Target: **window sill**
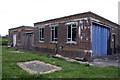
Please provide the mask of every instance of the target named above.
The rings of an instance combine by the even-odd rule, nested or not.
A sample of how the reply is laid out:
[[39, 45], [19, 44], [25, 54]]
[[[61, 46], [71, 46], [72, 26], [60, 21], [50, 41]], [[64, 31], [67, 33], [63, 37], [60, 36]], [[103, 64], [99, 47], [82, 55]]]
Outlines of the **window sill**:
[[59, 43], [56, 41], [51, 41], [53, 42], [49, 42], [52, 43]]
[[66, 44], [73, 44], [77, 45], [77, 42], [66, 42]]
[[39, 41], [40, 43], [44, 43], [44, 41]]

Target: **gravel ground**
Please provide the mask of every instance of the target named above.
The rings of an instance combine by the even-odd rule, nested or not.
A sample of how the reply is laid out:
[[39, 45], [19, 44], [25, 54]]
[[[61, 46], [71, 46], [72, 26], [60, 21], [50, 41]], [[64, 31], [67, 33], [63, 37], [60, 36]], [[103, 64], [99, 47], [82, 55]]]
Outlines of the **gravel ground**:
[[52, 66], [54, 65], [43, 63], [45, 62], [38, 61], [34, 60], [36, 61], [23, 62], [19, 63], [16, 64], [18, 65], [23, 69], [28, 72], [32, 74], [37, 74], [38, 73], [43, 74], [53, 72], [57, 70], [61, 70], [61, 68], [56, 66]]
[[92, 62], [88, 62], [91, 64], [98, 67], [111, 66], [115, 66], [120, 67], [120, 54], [112, 54], [114, 55], [109, 55], [99, 58], [94, 59]]
[[109, 55], [102, 57], [96, 58], [91, 62], [84, 62], [73, 59], [67, 58], [60, 55], [56, 55], [56, 57], [65, 59], [66, 61], [73, 62], [77, 62], [81, 64], [89, 64], [93, 66], [101, 67], [110, 66], [115, 66], [120, 67], [120, 54], [112, 54], [114, 55]]
[[25, 66], [30, 69], [37, 72], [37, 73], [42, 72], [46, 72], [50, 70], [54, 69], [56, 68], [53, 68], [44, 64], [40, 64], [33, 62], [35, 63], [23, 64], [23, 66]]
[[88, 63], [94, 66], [100, 67], [111, 66], [115, 66], [120, 67], [120, 63], [119, 65], [118, 61], [114, 60], [108, 60], [100, 59], [96, 59], [93, 61]]

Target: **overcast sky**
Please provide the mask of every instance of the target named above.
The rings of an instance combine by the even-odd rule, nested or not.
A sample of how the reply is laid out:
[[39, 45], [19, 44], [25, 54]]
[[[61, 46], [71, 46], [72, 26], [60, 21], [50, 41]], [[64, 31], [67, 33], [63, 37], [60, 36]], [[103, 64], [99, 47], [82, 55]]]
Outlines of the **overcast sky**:
[[31, 26], [33, 26], [33, 22], [34, 23], [42, 21], [56, 18], [66, 16], [84, 12], [91, 11], [95, 13], [112, 21], [116, 23], [118, 23], [118, 3], [120, 0], [0, 0], [0, 34], [3, 36], [7, 34], [8, 34], [8, 29], [11, 28], [18, 27], [22, 25]]

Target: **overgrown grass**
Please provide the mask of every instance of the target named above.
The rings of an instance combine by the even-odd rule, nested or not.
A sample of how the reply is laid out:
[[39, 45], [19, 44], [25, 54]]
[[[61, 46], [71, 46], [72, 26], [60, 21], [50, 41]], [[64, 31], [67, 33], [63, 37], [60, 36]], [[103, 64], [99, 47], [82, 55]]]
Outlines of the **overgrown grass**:
[[[37, 54], [36, 53], [28, 52], [23, 51], [23, 53], [14, 53], [12, 52], [13, 50], [5, 48], [6, 47], [3, 47], [2, 62], [2, 67], [3, 65], [2, 72], [2, 77], [5, 78], [118, 78], [118, 68], [116, 67], [101, 67], [87, 66], [84, 64], [74, 63], [76, 62], [71, 63], [66, 61], [62, 59], [53, 58], [49, 56]], [[33, 61], [34, 60], [38, 60], [48, 63], [58, 66], [62, 68], [62, 70], [54, 72], [47, 74], [30, 74], [25, 71], [19, 67], [16, 63], [21, 62], [29, 61]]]

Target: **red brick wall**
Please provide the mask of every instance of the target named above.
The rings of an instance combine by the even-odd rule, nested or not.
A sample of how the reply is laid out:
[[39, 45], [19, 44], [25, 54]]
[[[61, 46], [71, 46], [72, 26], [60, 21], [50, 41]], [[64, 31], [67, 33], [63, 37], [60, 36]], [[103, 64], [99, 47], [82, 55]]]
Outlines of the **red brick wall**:
[[[19, 46], [24, 45], [22, 43], [23, 33], [26, 32], [30, 32], [34, 30], [23, 30], [26, 29], [35, 29], [31, 27], [27, 28], [29, 27], [21, 27], [19, 28], [9, 29], [9, 44], [10, 46], [13, 42], [13, 35], [11, 39], [10, 37], [10, 31], [12, 35], [16, 34], [16, 45]], [[18, 40], [18, 33], [20, 33], [20, 40]]]
[[[90, 23], [91, 25], [90, 20], [88, 24], [85, 25], [89, 26], [89, 28], [88, 28], [82, 32], [84, 33], [82, 34], [87, 34], [85, 35], [89, 37], [88, 41], [87, 42], [84, 38], [81, 42], [79, 37], [78, 34], [78, 29], [79, 25], [77, 25], [76, 32], [76, 40], [77, 44], [68, 44], [67, 41], [67, 25], [66, 27], [65, 23], [59, 23], [57, 27], [58, 33], [57, 38], [58, 36], [58, 41], [57, 46], [55, 43], [51, 43], [50, 40], [50, 27], [48, 26], [47, 25], [44, 29], [44, 43], [41, 43], [37, 40], [39, 40], [39, 28], [36, 27], [34, 30], [34, 40], [35, 44], [34, 48], [36, 52], [37, 50], [39, 53], [52, 54], [52, 55], [58, 53], [56, 54], [61, 54], [61, 55], [73, 58], [78, 57], [90, 57], [90, 55], [91, 54], [87, 53], [85, 55], [84, 50], [90, 50], [91, 48], [90, 32], [90, 26], [91, 26]], [[61, 46], [62, 48], [62, 49], [60, 48]]]
[[[76, 36], [76, 42], [77, 42], [77, 44], [66, 44], [66, 41], [67, 41], [67, 32], [66, 32], [67, 30], [66, 29], [68, 28], [65, 26], [65, 23], [60, 23], [58, 24], [58, 44], [57, 44], [57, 48], [56, 48], [56, 44], [50, 43], [50, 29], [49, 26], [47, 26], [45, 27], [45, 31], [44, 31], [44, 41], [46, 41], [44, 43], [40, 43], [38, 42], [38, 34], [39, 32], [37, 31], [39, 29], [35, 28], [35, 31], [34, 34], [35, 34], [35, 37], [34, 40], [35, 40], [35, 46], [39, 52], [43, 51], [42, 52], [46, 52], [47, 54], [51, 54], [52, 53], [52, 54], [58, 53], [58, 54], [64, 55], [64, 56], [69, 56], [69, 57], [75, 58], [77, 55], [78, 57], [83, 57], [84, 56], [84, 57], [87, 57], [87, 58], [90, 57], [90, 53], [87, 53], [88, 52], [84, 53], [84, 50], [91, 50], [91, 31], [90, 31], [90, 28], [91, 28], [91, 20], [89, 19], [89, 23], [88, 24], [86, 24], [88, 27], [90, 27], [90, 28], [87, 28], [87, 29], [83, 29], [82, 31], [83, 31], [83, 34], [84, 34], [83, 37], [86, 37], [84, 36], [85, 35], [89, 37], [87, 41], [85, 40], [85, 38], [83, 38], [83, 40], [80, 40], [79, 36], [78, 36], [78, 26], [77, 26], [77, 32], [76, 33], [77, 33], [77, 36]], [[82, 15], [75, 15], [75, 16], [65, 17], [65, 18], [60, 18], [60, 19], [53, 19], [53, 20], [44, 21], [44, 22], [36, 23], [34, 24], [34, 26], [43, 25], [43, 24], [55, 23], [55, 22], [60, 22], [60, 21], [68, 21], [69, 22], [70, 20], [73, 20], [73, 19], [80, 19], [80, 18], [84, 18], [84, 17], [91, 17], [97, 20], [99, 20], [99, 22], [97, 22], [107, 26], [106, 25], [109, 26], [110, 29], [110, 35], [112, 35], [114, 33], [116, 34], [116, 48], [118, 48], [117, 45], [120, 46], [119, 41], [120, 40], [120, 37], [118, 37], [119, 36], [119, 33], [118, 33], [118, 25], [117, 24], [113, 23], [110, 21], [104, 18], [94, 14], [82, 14]], [[111, 47], [109, 48], [109, 53], [112, 52], [113, 49], [112, 47], [114, 46], [112, 45], [112, 41], [111, 41], [112, 40], [112, 37], [110, 37], [110, 43], [109, 43], [109, 47]], [[62, 47], [62, 49], [59, 48]], [[115, 28], [115, 27], [117, 27]], [[120, 27], [120, 26], [119, 26]], [[48, 52], [48, 53], [47, 53]]]

